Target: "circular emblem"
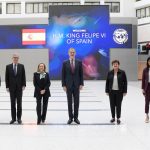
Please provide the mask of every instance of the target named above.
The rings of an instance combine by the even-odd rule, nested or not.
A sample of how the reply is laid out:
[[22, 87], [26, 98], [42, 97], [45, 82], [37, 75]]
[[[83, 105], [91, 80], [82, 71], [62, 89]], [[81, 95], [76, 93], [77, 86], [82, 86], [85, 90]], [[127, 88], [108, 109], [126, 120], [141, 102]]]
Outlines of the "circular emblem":
[[28, 39], [30, 40], [34, 39], [33, 38], [32, 34], [28, 34]]
[[116, 43], [119, 44], [123, 44], [127, 42], [128, 40], [128, 34], [126, 30], [124, 29], [116, 29], [113, 34], [113, 38]]

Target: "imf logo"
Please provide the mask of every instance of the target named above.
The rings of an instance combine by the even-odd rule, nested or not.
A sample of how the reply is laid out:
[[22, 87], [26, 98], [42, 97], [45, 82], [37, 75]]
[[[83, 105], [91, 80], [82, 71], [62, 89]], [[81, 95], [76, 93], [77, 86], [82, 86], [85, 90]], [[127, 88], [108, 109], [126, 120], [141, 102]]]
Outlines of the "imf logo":
[[113, 37], [114, 41], [118, 44], [123, 44], [127, 42], [128, 38], [128, 34], [126, 30], [124, 29], [116, 29], [113, 34]]

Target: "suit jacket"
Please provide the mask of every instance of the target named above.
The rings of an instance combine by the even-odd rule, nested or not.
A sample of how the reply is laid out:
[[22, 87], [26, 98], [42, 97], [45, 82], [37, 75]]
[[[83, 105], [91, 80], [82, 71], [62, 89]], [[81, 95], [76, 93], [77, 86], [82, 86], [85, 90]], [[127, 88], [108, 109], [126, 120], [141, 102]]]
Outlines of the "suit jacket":
[[142, 78], [142, 88], [145, 92], [147, 90], [149, 79], [149, 68], [146, 67], [143, 71]]
[[18, 64], [17, 67], [17, 75], [15, 76], [13, 68], [13, 64], [10, 64], [6, 66], [5, 78], [6, 88], [9, 88], [10, 91], [13, 91], [17, 89], [17, 90], [21, 90], [22, 92], [22, 87], [25, 86], [26, 86], [26, 78], [24, 66], [23, 64]]
[[[127, 93], [127, 79], [126, 75], [124, 71], [119, 69], [117, 75], [118, 81], [118, 85], [119, 91], [121, 91], [123, 93]], [[105, 91], [106, 93], [110, 93], [112, 90], [114, 75], [114, 70], [111, 70], [110, 72], [109, 70], [106, 81], [106, 86]]]
[[50, 95], [51, 97], [49, 88], [51, 83], [50, 81], [49, 74], [47, 73], [45, 74], [45, 78], [41, 79], [40, 78], [40, 73], [35, 72], [34, 75], [33, 79], [33, 83], [35, 88], [34, 93], [34, 97], [39, 98], [43, 95], [40, 94], [40, 91], [45, 89], [44, 97], [45, 96], [50, 97]]
[[65, 85], [67, 88], [71, 88], [73, 85], [77, 88], [79, 88], [80, 85], [84, 85], [83, 76], [83, 71], [82, 62], [78, 60], [75, 59], [75, 64], [74, 73], [72, 73], [71, 69], [70, 60], [65, 61], [63, 62], [62, 73], [62, 84], [63, 88]]

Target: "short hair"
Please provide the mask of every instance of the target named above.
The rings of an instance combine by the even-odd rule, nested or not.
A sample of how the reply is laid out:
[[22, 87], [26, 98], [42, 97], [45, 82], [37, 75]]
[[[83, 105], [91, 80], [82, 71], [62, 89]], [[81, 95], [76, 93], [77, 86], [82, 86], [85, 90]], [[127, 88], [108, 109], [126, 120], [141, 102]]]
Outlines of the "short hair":
[[72, 50], [74, 50], [76, 54], [76, 51], [74, 48], [69, 48], [68, 53]]
[[112, 66], [114, 63], [118, 63], [119, 66], [120, 64], [119, 60], [113, 60], [112, 62]]
[[147, 68], [150, 68], [150, 64], [149, 66], [148, 61], [150, 61], [150, 57], [148, 57], [147, 60]]
[[19, 54], [15, 53], [12, 55], [12, 58], [19, 58]]
[[39, 66], [42, 64], [44, 65], [44, 72], [46, 72], [46, 65], [44, 63], [41, 63], [38, 65], [37, 72], [39, 72]]

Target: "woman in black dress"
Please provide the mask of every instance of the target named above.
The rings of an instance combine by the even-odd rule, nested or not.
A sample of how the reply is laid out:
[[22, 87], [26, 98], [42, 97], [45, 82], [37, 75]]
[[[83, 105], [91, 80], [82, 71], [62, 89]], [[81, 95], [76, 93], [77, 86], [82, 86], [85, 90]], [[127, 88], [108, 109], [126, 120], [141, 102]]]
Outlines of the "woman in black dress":
[[[36, 109], [37, 113], [37, 124], [40, 124], [41, 122], [41, 120], [44, 124], [46, 117], [48, 102], [48, 100], [51, 95], [50, 96], [50, 92], [49, 88], [51, 83], [50, 82], [49, 73], [46, 72], [46, 67], [44, 63], [40, 63], [38, 66], [37, 72], [34, 73], [33, 82], [35, 89], [34, 93], [34, 97], [36, 98], [37, 105]], [[43, 100], [43, 104], [42, 106], [42, 102]]]

